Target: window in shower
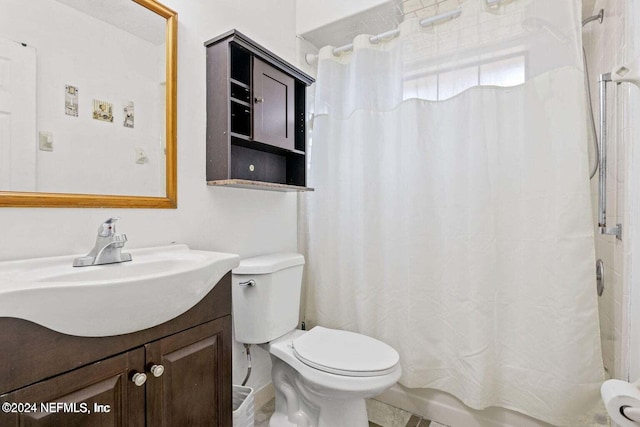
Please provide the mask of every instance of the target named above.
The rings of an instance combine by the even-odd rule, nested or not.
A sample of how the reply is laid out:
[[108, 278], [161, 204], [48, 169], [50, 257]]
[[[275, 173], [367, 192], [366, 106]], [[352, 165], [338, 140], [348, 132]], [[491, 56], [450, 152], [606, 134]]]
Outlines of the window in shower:
[[404, 80], [404, 99], [417, 98], [438, 101], [451, 98], [474, 86], [514, 86], [524, 83], [526, 79], [526, 55], [519, 54], [488, 61], [477, 62], [467, 67], [448, 70], [443, 67], [425, 73], [410, 75]]

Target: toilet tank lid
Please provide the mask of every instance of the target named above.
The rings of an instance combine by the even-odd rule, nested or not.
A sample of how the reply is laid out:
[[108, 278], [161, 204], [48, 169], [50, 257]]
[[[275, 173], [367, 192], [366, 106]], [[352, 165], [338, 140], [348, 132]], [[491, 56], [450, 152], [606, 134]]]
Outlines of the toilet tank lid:
[[255, 274], [267, 274], [288, 268], [300, 265], [304, 265], [305, 260], [303, 255], [295, 253], [274, 253], [245, 259], [241, 260], [239, 266], [231, 271], [234, 274], [240, 274], [244, 275]]

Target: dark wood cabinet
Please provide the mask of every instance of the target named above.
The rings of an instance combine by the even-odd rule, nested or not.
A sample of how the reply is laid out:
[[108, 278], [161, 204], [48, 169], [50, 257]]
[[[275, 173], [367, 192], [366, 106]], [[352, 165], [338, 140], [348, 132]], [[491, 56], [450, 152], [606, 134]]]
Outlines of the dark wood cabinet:
[[3, 396], [0, 400], [16, 404], [14, 412], [8, 414], [3, 410], [0, 416], [0, 425], [4, 427], [53, 427], [68, 426], [97, 427], [145, 427], [145, 387], [137, 387], [129, 378], [131, 372], [144, 371], [144, 350], [140, 348], [52, 378]]
[[313, 190], [306, 187], [306, 87], [313, 82], [312, 78], [237, 31], [233, 30], [204, 43], [207, 48], [207, 181], [209, 185], [225, 185], [285, 191], [298, 191]]
[[295, 150], [294, 116], [295, 112], [294, 103], [295, 83], [292, 77], [276, 69], [262, 61], [254, 57], [253, 75], [254, 99], [254, 139], [287, 150]]
[[[230, 274], [227, 274], [202, 301], [181, 316], [152, 328], [126, 335], [96, 338], [76, 337], [58, 333], [28, 321], [11, 318], [0, 318], [0, 402], [13, 404], [13, 411], [0, 411], [0, 426], [5, 427], [215, 427], [232, 427], [231, 340], [231, 309]], [[146, 374], [146, 382], [134, 382], [138, 374]]]
[[158, 363], [164, 367], [162, 381], [150, 381], [147, 387], [148, 405], [148, 418], [150, 426], [215, 426], [228, 425], [229, 411], [220, 409], [231, 407], [231, 388], [223, 382], [224, 372], [230, 368], [224, 355], [231, 352], [229, 340], [224, 337], [225, 331], [230, 330], [230, 318], [227, 317], [218, 322], [212, 322], [163, 339], [147, 345], [148, 370], [151, 364]]

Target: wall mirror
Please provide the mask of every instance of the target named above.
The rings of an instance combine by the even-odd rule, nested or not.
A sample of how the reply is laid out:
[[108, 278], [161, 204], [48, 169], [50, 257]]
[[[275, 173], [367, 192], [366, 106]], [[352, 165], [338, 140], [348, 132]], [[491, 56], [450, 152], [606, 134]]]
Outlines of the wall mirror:
[[177, 13], [153, 0], [0, 0], [0, 150], [0, 206], [47, 207], [94, 207], [175, 208], [177, 203], [176, 120]]

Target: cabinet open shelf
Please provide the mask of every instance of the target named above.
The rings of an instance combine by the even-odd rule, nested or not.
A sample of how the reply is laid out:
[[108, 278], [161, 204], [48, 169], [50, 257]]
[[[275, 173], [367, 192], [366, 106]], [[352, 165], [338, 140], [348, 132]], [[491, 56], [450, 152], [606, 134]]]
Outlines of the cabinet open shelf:
[[[240, 138], [232, 136], [230, 146], [230, 179], [237, 179], [245, 181], [271, 183], [287, 187], [269, 187], [274, 190], [279, 188], [291, 191], [289, 187], [306, 187], [302, 185], [305, 181], [305, 153], [295, 150], [288, 150], [251, 140], [242, 134]], [[261, 184], [258, 188], [265, 188]], [[228, 181], [228, 178], [221, 181]]]
[[237, 104], [243, 105], [243, 106], [251, 108], [251, 104], [248, 102], [237, 99], [232, 97], [231, 99], [230, 97], [230, 101]]
[[251, 87], [247, 84], [233, 78], [233, 77], [229, 79], [231, 83], [244, 88], [249, 88]]
[[231, 144], [241, 146], [255, 150], [277, 154], [283, 155], [290, 154], [301, 156], [305, 156], [306, 155], [305, 151], [294, 149], [285, 149], [256, 141], [252, 139], [252, 138], [242, 134], [232, 133], [231, 136]]
[[267, 182], [255, 181], [239, 179], [230, 179], [224, 180], [207, 181], [207, 185], [212, 186], [224, 186], [238, 188], [258, 189], [261, 190], [285, 192], [299, 192], [314, 191], [314, 189], [309, 187], [295, 186], [293, 185], [279, 184]]

